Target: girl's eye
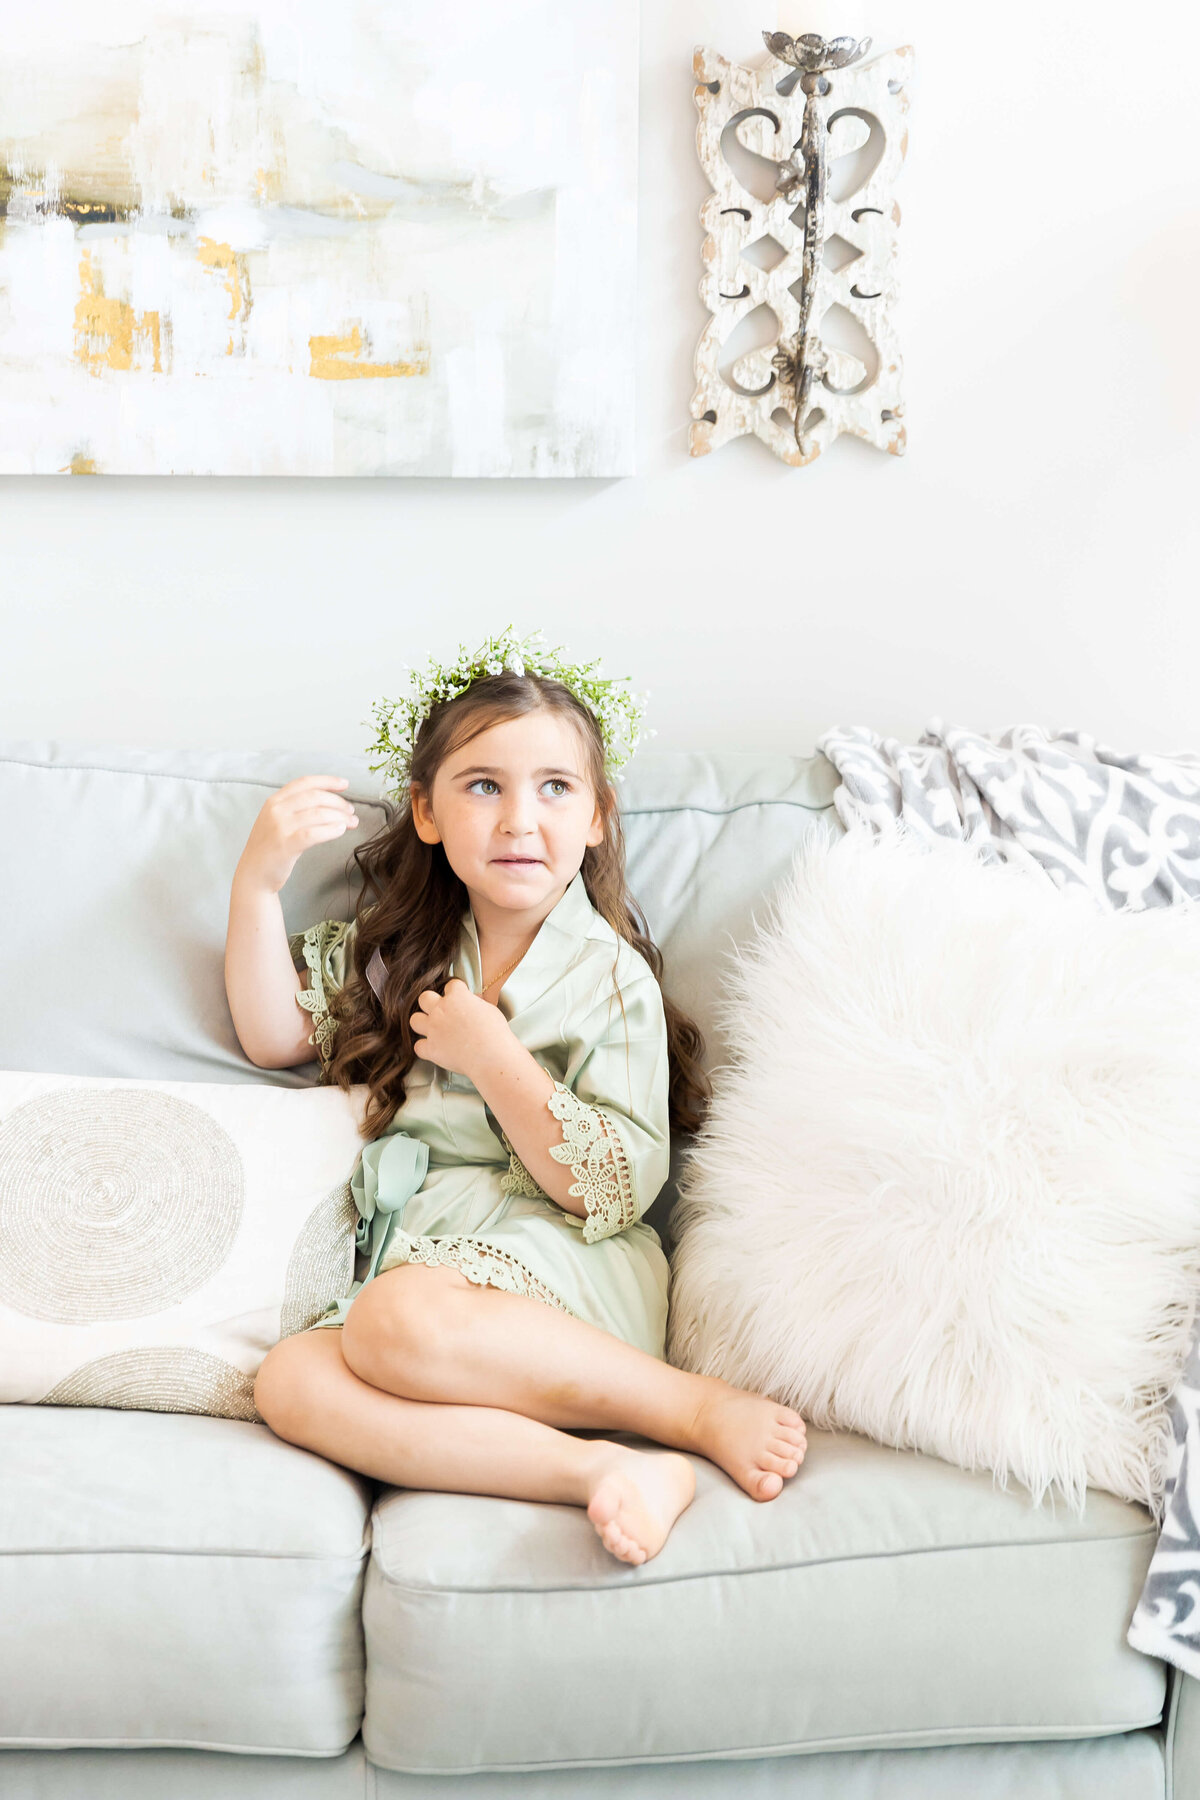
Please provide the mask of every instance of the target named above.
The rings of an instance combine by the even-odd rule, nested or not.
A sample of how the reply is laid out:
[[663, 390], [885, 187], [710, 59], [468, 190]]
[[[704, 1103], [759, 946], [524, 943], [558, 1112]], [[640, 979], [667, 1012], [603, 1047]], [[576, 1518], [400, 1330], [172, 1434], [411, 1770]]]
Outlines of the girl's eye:
[[[484, 790], [487, 795], [499, 791], [498, 785], [492, 778], [480, 777], [469, 783], [467, 791]], [[570, 782], [560, 778], [550, 778], [544, 785], [554, 790], [555, 797], [562, 797], [571, 792]]]

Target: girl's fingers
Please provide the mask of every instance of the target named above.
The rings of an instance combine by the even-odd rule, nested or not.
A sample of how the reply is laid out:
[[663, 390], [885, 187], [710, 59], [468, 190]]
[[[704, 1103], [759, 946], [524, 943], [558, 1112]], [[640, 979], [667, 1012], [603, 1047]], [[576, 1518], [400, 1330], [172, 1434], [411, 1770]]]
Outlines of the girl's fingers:
[[319, 798], [314, 795], [310, 798], [293, 801], [286, 809], [286, 816], [297, 819], [302, 818], [307, 819], [319, 815], [344, 818], [355, 815], [356, 810], [351, 802], [329, 797]]
[[286, 836], [299, 834], [317, 828], [336, 824], [341, 830], [356, 827], [359, 823], [357, 814], [340, 807], [324, 805], [305, 807], [276, 813], [274, 817], [275, 829]]
[[329, 808], [307, 809], [293, 817], [290, 829], [305, 829], [311, 826], [334, 823], [344, 826], [358, 823], [357, 816]]
[[330, 824], [336, 820], [340, 824], [347, 824], [348, 819], [355, 819], [359, 815], [347, 811], [344, 806], [301, 806], [286, 816], [292, 827], [301, 824]]
[[443, 997], [434, 990], [425, 990], [418, 995], [418, 1003], [423, 1010], [428, 1012], [430, 1008], [430, 1002], [436, 1004], [440, 1002]]

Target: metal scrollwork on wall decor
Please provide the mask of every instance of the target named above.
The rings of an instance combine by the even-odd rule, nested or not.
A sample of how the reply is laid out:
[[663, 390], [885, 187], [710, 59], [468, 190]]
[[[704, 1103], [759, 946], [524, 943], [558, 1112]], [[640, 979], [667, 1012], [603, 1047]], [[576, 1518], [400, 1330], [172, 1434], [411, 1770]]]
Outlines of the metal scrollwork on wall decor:
[[[695, 53], [698, 152], [712, 188], [700, 212], [705, 231], [701, 296], [712, 315], [696, 349], [690, 454], [703, 455], [737, 436], [753, 433], [792, 466], [806, 466], [845, 431], [897, 456], [907, 442], [901, 388], [902, 362], [893, 317], [897, 293], [897, 228], [901, 217], [892, 191], [907, 149], [907, 93], [914, 57], [910, 46], [863, 61], [872, 40], [763, 32], [771, 60], [761, 69], [747, 69], [702, 46]], [[767, 340], [737, 356], [730, 341], [748, 319]]]

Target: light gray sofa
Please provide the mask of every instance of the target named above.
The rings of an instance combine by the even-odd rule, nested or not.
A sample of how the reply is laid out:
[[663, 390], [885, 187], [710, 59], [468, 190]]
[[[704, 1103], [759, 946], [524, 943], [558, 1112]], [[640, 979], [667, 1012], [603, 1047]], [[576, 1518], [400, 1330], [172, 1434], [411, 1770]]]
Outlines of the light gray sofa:
[[[4, 1800], [308, 1800], [699, 1795], [734, 1793], [799, 1800], [1110, 1800], [1200, 1797], [1200, 1700], [1196, 1683], [1129, 1649], [1124, 1636], [1156, 1536], [1147, 1511], [1094, 1491], [1082, 1523], [936, 1460], [813, 1429], [805, 1465], [774, 1502], [757, 1504], [717, 1467], [697, 1459], [698, 1493], [658, 1557], [638, 1568], [610, 1558], [577, 1508], [432, 1492], [383, 1490], [275, 1439], [265, 1426], [187, 1415], [14, 1406], [0, 1408], [0, 1788]], [[382, 822], [377, 783], [360, 756], [342, 752], [178, 753], [61, 741], [0, 743], [0, 837], [6, 877], [0, 1063], [13, 1069], [132, 1077], [311, 1084], [317, 1066], [266, 1073], [242, 1057], [225, 1003], [223, 953], [230, 875], [267, 793], [300, 773], [346, 773], [365, 835]], [[642, 753], [621, 792], [633, 884], [665, 953], [670, 987], [708, 1031], [712, 1061], [725, 1053], [712, 1019], [722, 962], [807, 834], [829, 819], [835, 776], [824, 759]], [[306, 854], [282, 894], [289, 930], [351, 912], [350, 836]], [[670, 1249], [668, 1190], [649, 1215]]]

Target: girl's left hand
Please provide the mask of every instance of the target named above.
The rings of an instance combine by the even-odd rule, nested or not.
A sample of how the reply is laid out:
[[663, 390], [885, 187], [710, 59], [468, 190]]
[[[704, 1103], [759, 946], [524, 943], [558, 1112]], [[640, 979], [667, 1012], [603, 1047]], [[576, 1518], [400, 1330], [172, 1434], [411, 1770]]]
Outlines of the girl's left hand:
[[441, 996], [434, 990], [423, 990], [418, 998], [418, 1011], [411, 1016], [410, 1024], [415, 1035], [417, 1055], [443, 1068], [471, 1078], [471, 1069], [486, 1052], [493, 1033], [509, 1031], [508, 1022], [496, 1007], [473, 993], [464, 981], [452, 977]]

